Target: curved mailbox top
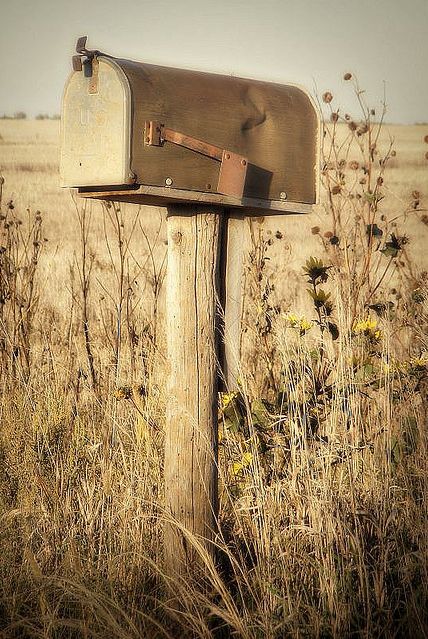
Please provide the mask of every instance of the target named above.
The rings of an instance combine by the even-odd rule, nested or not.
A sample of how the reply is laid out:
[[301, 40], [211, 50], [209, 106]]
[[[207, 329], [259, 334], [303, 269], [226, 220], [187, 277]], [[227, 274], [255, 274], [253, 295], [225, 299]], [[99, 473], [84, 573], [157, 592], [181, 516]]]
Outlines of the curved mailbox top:
[[169, 201], [196, 201], [240, 207], [254, 206], [275, 210], [304, 210], [317, 201], [320, 130], [319, 115], [309, 95], [299, 87], [152, 65], [95, 54], [72, 73], [65, 87], [62, 110], [61, 163], [62, 186], [78, 187], [82, 195], [145, 203], [161, 203]]

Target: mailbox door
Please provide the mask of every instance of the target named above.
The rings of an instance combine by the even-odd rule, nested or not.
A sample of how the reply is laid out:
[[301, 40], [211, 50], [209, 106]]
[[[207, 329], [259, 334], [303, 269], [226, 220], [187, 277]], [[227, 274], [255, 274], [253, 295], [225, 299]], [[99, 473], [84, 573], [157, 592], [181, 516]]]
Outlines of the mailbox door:
[[65, 88], [62, 106], [61, 129], [61, 154], [60, 163], [61, 185], [66, 187], [121, 185], [133, 183], [134, 179], [130, 164], [132, 102], [129, 82], [120, 67], [114, 60], [102, 57], [96, 60], [81, 71], [72, 73]]

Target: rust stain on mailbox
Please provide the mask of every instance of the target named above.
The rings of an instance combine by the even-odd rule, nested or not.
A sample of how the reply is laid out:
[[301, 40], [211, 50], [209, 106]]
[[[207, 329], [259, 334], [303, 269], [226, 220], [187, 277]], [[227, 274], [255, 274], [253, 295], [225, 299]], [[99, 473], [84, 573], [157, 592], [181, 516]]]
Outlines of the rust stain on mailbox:
[[110, 57], [99, 52], [88, 52], [79, 40], [78, 54], [88, 56], [79, 64], [79, 55], [73, 58], [73, 71], [65, 87], [62, 110], [61, 174], [62, 186], [77, 187], [82, 196], [151, 204], [179, 201], [196, 201], [236, 207], [257, 207], [279, 212], [308, 210], [317, 202], [320, 131], [320, 117], [310, 96], [299, 87], [158, 66]]

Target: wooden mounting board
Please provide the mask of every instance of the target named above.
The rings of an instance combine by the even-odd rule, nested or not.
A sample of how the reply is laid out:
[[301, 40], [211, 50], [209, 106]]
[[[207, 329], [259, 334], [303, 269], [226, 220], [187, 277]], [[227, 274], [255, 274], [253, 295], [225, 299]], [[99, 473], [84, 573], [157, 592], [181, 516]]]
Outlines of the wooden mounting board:
[[312, 212], [313, 204], [291, 202], [284, 200], [266, 200], [251, 198], [238, 199], [233, 197], [215, 193], [209, 193], [164, 187], [142, 185], [135, 189], [127, 189], [97, 190], [78, 189], [79, 197], [112, 201], [133, 203], [143, 205], [159, 206], [177, 203], [197, 203], [232, 208], [245, 209], [248, 215], [248, 210], [257, 209], [257, 214], [307, 214]]

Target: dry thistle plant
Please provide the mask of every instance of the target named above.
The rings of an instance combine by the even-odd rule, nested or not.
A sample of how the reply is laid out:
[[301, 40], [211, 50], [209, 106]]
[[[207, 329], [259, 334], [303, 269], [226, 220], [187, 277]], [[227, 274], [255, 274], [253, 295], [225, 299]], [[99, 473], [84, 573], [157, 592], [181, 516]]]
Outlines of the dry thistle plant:
[[11, 370], [13, 376], [28, 380], [31, 370], [31, 355], [33, 320], [37, 312], [38, 300], [36, 281], [36, 273], [39, 259], [43, 244], [47, 239], [43, 237], [42, 226], [42, 217], [40, 211], [33, 213], [27, 208], [24, 220], [17, 214], [12, 199], [5, 204], [1, 201], [4, 179], [0, 175], [0, 338], [0, 349], [2, 364], [5, 372]]

